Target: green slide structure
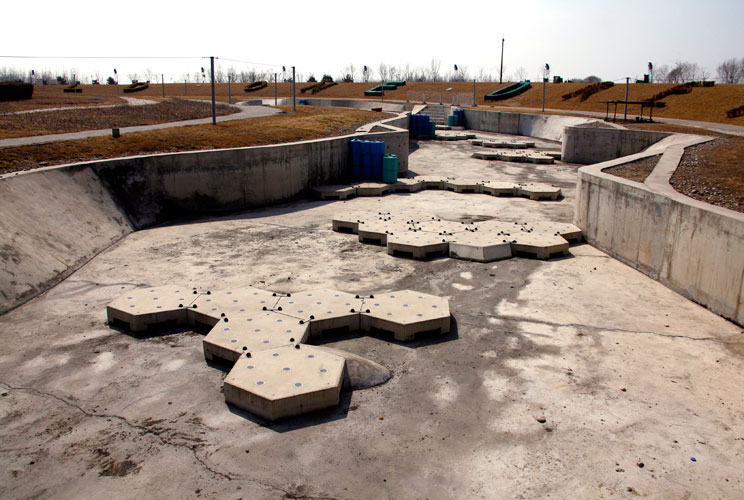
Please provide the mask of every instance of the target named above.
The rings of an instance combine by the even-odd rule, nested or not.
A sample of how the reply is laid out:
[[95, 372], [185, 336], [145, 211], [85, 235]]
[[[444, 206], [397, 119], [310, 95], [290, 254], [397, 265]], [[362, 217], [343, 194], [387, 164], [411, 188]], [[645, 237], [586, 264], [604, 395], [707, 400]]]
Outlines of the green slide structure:
[[492, 101], [508, 99], [520, 94], [532, 87], [529, 80], [526, 81], [518, 82], [498, 90], [485, 95], [485, 101]]
[[389, 81], [379, 85], [378, 85], [364, 92], [364, 96], [382, 96], [385, 90], [394, 90], [398, 87], [407, 85], [405, 81]]

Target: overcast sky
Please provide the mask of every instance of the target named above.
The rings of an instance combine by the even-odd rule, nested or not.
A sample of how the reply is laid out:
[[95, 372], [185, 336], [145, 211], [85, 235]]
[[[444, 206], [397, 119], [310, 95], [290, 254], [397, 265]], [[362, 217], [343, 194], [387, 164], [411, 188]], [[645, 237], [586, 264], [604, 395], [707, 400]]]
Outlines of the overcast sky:
[[[482, 70], [498, 77], [502, 35], [505, 39], [504, 74], [512, 74], [521, 66], [529, 78], [538, 80], [539, 70], [547, 61], [553, 74], [566, 78], [596, 75], [607, 81], [642, 76], [651, 60], [655, 65], [672, 64], [679, 60], [692, 62], [708, 69], [713, 77], [720, 62], [731, 57], [744, 58], [744, 0], [577, 0], [470, 1], [354, 1], [322, 0], [317, 2], [233, 0], [194, 3], [150, 1], [130, 2], [36, 0], [32, 2], [4, 2], [4, 25], [0, 33], [0, 66], [29, 70], [77, 68], [83, 76], [98, 71], [105, 79], [117, 67], [122, 83], [130, 73], [141, 73], [147, 68], [171, 81], [183, 81], [183, 74], [208, 69], [208, 61], [199, 57], [214, 55], [223, 67], [273, 69], [294, 65], [302, 76], [340, 75], [344, 67], [368, 65], [376, 74], [379, 63], [428, 67], [432, 60], [440, 61], [442, 74], [452, 70], [454, 63], [466, 68], [472, 79]], [[86, 56], [104, 59], [17, 59], [4, 56]], [[169, 59], [116, 59], [140, 56], [157, 56]], [[229, 61], [225, 59], [277, 65], [269, 66]]]

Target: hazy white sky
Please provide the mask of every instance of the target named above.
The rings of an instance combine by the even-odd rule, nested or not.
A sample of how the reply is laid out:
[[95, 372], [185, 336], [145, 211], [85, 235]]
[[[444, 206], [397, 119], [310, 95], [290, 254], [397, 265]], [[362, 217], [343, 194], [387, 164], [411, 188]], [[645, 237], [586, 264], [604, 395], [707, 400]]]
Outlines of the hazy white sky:
[[[182, 81], [184, 72], [192, 74], [209, 65], [203, 56], [265, 63], [295, 67], [303, 75], [329, 73], [335, 77], [351, 62], [358, 68], [366, 64], [375, 70], [380, 62], [396, 65], [428, 66], [432, 60], [440, 60], [442, 74], [457, 64], [474, 77], [482, 69], [498, 77], [502, 34], [505, 39], [505, 75], [525, 67], [528, 77], [537, 80], [539, 69], [548, 61], [553, 74], [569, 78], [595, 74], [606, 80], [642, 76], [650, 60], [657, 66], [681, 60], [696, 63], [714, 74], [717, 66], [723, 59], [744, 57], [744, 0], [575, 0], [469, 1], [459, 2], [431, 0], [427, 2], [328, 0], [318, 2], [235, 0], [193, 3], [153, 0], [143, 3], [78, 0], [71, 2], [40, 0], [32, 3], [6, 2], [3, 8], [5, 21], [0, 36], [0, 65], [29, 70], [76, 68], [84, 75], [99, 71], [104, 78], [117, 68], [122, 82], [128, 74], [150, 69], [156, 74], [165, 73], [165, 80]], [[4, 56], [85, 56], [105, 59], [17, 59]], [[238, 71], [261, 66], [220, 60], [222, 67], [234, 66]], [[116, 59], [137, 56], [191, 57], [195, 59]]]

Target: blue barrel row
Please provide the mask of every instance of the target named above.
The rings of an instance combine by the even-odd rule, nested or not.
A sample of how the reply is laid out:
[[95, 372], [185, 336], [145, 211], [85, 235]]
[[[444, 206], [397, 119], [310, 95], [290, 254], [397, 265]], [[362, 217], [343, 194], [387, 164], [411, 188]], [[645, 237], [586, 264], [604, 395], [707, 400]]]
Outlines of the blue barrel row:
[[415, 135], [427, 136], [431, 134], [430, 120], [430, 116], [426, 115], [412, 114], [410, 117], [410, 123], [409, 132]]
[[448, 118], [448, 125], [453, 126], [464, 126], [464, 110], [460, 109], [455, 109], [452, 113]]
[[381, 141], [350, 140], [352, 175], [355, 179], [382, 180], [383, 176], [383, 157], [385, 154], [385, 143]]

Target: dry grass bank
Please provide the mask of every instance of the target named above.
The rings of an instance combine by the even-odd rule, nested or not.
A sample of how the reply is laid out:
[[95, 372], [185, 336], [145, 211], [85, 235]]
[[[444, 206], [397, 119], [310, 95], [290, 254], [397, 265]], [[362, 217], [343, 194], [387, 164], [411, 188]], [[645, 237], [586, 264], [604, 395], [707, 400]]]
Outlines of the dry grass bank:
[[[744, 125], [744, 117], [727, 118], [726, 111], [744, 104], [744, 85], [717, 85], [709, 88], [694, 88], [690, 94], [669, 96], [664, 100], [666, 107], [654, 110], [654, 116]], [[49, 85], [42, 89], [36, 86], [33, 100], [16, 103], [0, 103], [0, 113], [21, 109], [122, 102], [117, 97], [116, 86], [106, 85], [83, 85], [83, 94], [63, 94], [63, 86]], [[562, 96], [586, 86], [578, 83], [547, 83], [546, 88], [546, 107], [559, 110], [606, 112], [606, 100], [622, 100], [625, 96], [625, 85], [620, 84], [595, 94], [582, 103], [578, 97], [563, 101]], [[406, 101], [408, 92], [427, 92], [433, 102], [438, 102], [439, 92], [446, 102], [448, 93], [472, 93], [473, 82], [410, 82], [405, 86], [386, 92], [385, 99]], [[484, 100], [485, 94], [503, 87], [508, 84], [488, 83], [476, 83], [477, 104], [507, 109], [511, 107], [541, 108], [542, 102], [542, 83], [534, 83], [531, 89], [514, 98], [496, 103]], [[165, 85], [153, 84], [146, 90], [126, 95], [139, 98], [160, 99], [164, 92], [166, 97], [209, 99], [211, 94], [210, 84], [193, 84], [174, 83]], [[348, 98], [364, 98], [364, 92], [379, 82], [363, 83], [340, 83], [313, 96], [299, 93], [305, 83], [297, 83], [297, 97]], [[630, 84], [629, 99], [633, 101], [643, 100], [673, 86], [672, 84]], [[272, 82], [267, 87], [256, 92], [247, 93], [243, 91], [244, 84], [231, 84], [230, 89], [233, 103], [242, 98], [274, 98], [274, 86]], [[221, 101], [228, 102], [228, 83], [216, 84], [216, 96]], [[278, 97], [290, 97], [291, 85], [287, 83], [278, 83], [277, 88]], [[638, 106], [629, 108], [630, 113], [637, 114]]]
[[28, 146], [0, 149], [0, 174], [21, 170], [27, 170], [44, 166], [99, 159], [158, 153], [216, 149], [274, 144], [341, 135], [351, 132], [364, 123], [380, 119], [382, 115], [376, 112], [338, 108], [314, 107], [299, 107], [296, 113], [291, 113], [291, 107], [281, 107], [286, 113], [272, 116], [225, 122], [214, 125], [197, 125], [126, 134], [117, 139], [109, 136]]

